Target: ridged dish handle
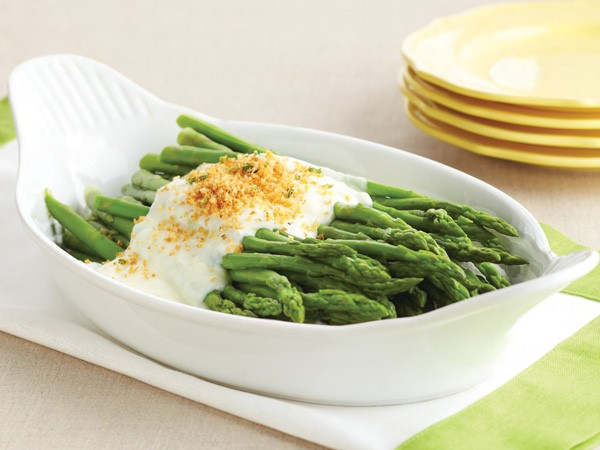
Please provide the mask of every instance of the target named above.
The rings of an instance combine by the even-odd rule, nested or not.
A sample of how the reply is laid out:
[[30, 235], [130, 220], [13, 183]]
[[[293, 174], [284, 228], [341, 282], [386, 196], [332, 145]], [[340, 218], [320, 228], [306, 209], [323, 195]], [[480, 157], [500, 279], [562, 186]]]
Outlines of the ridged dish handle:
[[122, 122], [132, 118], [142, 119], [151, 115], [162, 104], [160, 100], [106, 65], [81, 56], [69, 55], [50, 55], [31, 60], [17, 67], [10, 76], [9, 85], [11, 101], [20, 139], [27, 139], [29, 144], [47, 144], [51, 141], [60, 141], [70, 134], [83, 133], [108, 124]]

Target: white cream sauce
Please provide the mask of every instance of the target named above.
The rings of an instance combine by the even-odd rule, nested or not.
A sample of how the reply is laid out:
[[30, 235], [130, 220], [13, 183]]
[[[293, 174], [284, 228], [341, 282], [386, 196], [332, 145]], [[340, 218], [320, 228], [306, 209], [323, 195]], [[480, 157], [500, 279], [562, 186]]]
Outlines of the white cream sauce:
[[[168, 299], [202, 307], [204, 296], [212, 290], [224, 288], [229, 282], [227, 272], [220, 265], [223, 256], [239, 246], [244, 236], [253, 235], [260, 228], [285, 228], [288, 233], [302, 237], [315, 237], [317, 225], [331, 223], [335, 203], [371, 205], [371, 200], [366, 191], [366, 180], [340, 173], [323, 167], [314, 184], [310, 184], [306, 193], [299, 201], [303, 201], [300, 211], [293, 220], [283, 223], [277, 222], [262, 208], [244, 208], [239, 214], [240, 223], [245, 224], [239, 229], [231, 227], [223, 229], [224, 221], [218, 217], [208, 217], [199, 221], [191, 221], [189, 217], [193, 209], [199, 207], [181, 203], [192, 187], [183, 177], [174, 180], [164, 188], [157, 192], [156, 199], [144, 220], [136, 224], [133, 230], [131, 243], [122, 256], [99, 267], [98, 271], [109, 277], [135, 288]], [[202, 238], [196, 234], [183, 241], [168, 239], [168, 232], [158, 225], [169, 220], [181, 229], [192, 231], [202, 227], [215, 235]], [[288, 166], [299, 163], [307, 167], [313, 167], [305, 162], [286, 157], [282, 157]], [[137, 269], [132, 271], [129, 262], [133, 257], [137, 262]]]

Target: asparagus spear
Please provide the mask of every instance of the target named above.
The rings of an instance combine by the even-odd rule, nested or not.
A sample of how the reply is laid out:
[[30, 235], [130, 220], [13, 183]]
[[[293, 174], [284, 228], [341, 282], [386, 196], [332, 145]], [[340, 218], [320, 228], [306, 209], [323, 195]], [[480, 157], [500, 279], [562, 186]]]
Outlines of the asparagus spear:
[[259, 296], [254, 293], [245, 293], [242, 291], [237, 289], [231, 285], [227, 285], [221, 293], [222, 297], [233, 302], [238, 306], [251, 311], [260, 317], [277, 316], [282, 315], [282, 306], [280, 302], [274, 298]]
[[415, 251], [400, 245], [395, 246], [385, 243], [376, 241], [346, 240], [331, 240], [337, 244], [346, 245], [365, 255], [378, 259], [390, 261], [402, 261], [408, 263], [420, 264], [424, 269], [433, 272], [440, 271], [460, 280], [464, 279], [464, 273], [459, 266], [430, 252], [421, 250]]
[[331, 276], [340, 279], [344, 279], [344, 274], [339, 270], [325, 264], [321, 264], [301, 256], [292, 256], [257, 253], [245, 253], [232, 253], [224, 256], [221, 264], [223, 268], [231, 270], [250, 269], [266, 269], [286, 271], [305, 273], [310, 276]]
[[118, 245], [124, 249], [128, 246], [130, 241], [128, 237], [126, 237], [114, 229], [109, 227], [104, 224], [97, 221], [92, 218], [88, 218], [87, 222], [91, 225]]
[[161, 162], [159, 155], [150, 153], [142, 157], [139, 163], [139, 167], [153, 173], [162, 173], [170, 175], [175, 175], [182, 176], [186, 174], [195, 169], [195, 167], [193, 166], [175, 165]]
[[294, 256], [302, 256], [319, 260], [319, 262], [329, 265], [344, 272], [347, 276], [354, 277], [359, 277], [365, 281], [380, 282], [391, 279], [384, 266], [377, 262], [372, 260], [357, 258], [357, 253], [351, 247], [336, 245], [328, 242], [318, 241], [315, 243], [307, 243], [295, 241], [285, 242], [279, 242], [269, 241], [250, 236], [243, 238], [242, 243], [245, 250], [250, 252], [265, 253]]
[[489, 262], [496, 263], [500, 262], [502, 258], [495, 250], [483, 247], [477, 247], [473, 245], [469, 241], [457, 239], [451, 239], [451, 237], [432, 234], [432, 236], [438, 244], [444, 248], [452, 259], [463, 262]]
[[136, 187], [146, 190], [156, 191], [162, 187], [169, 183], [169, 181], [159, 175], [153, 173], [147, 170], [139, 169], [132, 176], [132, 184]]
[[62, 242], [63, 246], [70, 250], [86, 254], [92, 255], [96, 252], [84, 243], [78, 238], [69, 231], [65, 229], [62, 236]]
[[238, 307], [232, 301], [222, 298], [218, 291], [213, 291], [206, 295], [204, 299], [204, 303], [212, 310], [220, 312], [248, 317], [258, 317], [252, 311], [246, 310]]
[[489, 263], [481, 263], [476, 265], [477, 269], [480, 271], [490, 284], [498, 289], [510, 286], [510, 283], [507, 278], [502, 275], [493, 264]]
[[339, 325], [357, 323], [383, 319], [390, 316], [390, 311], [386, 306], [361, 294], [349, 293], [342, 290], [324, 289], [314, 293], [306, 293], [302, 295], [303, 300], [308, 309], [313, 310], [318, 310], [317, 316], [326, 323]]
[[321, 241], [315, 244], [300, 242], [296, 241], [280, 242], [262, 239], [255, 236], [247, 236], [242, 239], [242, 244], [245, 250], [250, 252], [271, 253], [294, 256], [303, 256], [311, 258], [339, 257], [344, 256], [354, 257], [357, 253], [350, 248]]
[[256, 231], [255, 237], [266, 240], [278, 242], [289, 242], [295, 240], [288, 235], [285, 235], [277, 231], [266, 229], [268, 228], [261, 228]]
[[126, 184], [121, 187], [121, 194], [128, 195], [138, 200], [147, 205], [150, 205], [155, 201], [156, 191], [152, 190], [145, 189], [141, 189], [131, 184]]
[[301, 296], [297, 289], [292, 286], [287, 278], [272, 270], [254, 269], [248, 270], [231, 270], [230, 274], [233, 281], [246, 283], [263, 284], [275, 290], [277, 294], [276, 299], [281, 302], [283, 309], [283, 314], [294, 322], [300, 323], [304, 322], [305, 312]]
[[94, 206], [96, 210], [123, 217], [134, 219], [147, 215], [150, 209], [149, 207], [129, 202], [123, 200], [102, 195], [96, 195], [94, 202]]
[[141, 205], [144, 203], [130, 196], [126, 195], [121, 195], [123, 196], [119, 197], [120, 199], [133, 203]]
[[107, 237], [102, 234], [87, 222], [67, 205], [61, 203], [53, 197], [48, 189], [45, 189], [44, 199], [49, 212], [63, 227], [69, 231], [94, 251], [98, 255], [106, 260], [111, 260], [124, 250]]
[[167, 146], [162, 151], [159, 157], [161, 162], [178, 165], [182, 165], [197, 166], [203, 163], [218, 163], [222, 157], [236, 157], [237, 153], [227, 150], [228, 151], [200, 148], [189, 146]]
[[79, 251], [64, 247], [63, 248], [64, 250], [72, 256], [77, 259], [83, 262], [88, 262], [102, 263], [103, 259], [93, 254], [84, 253]]
[[382, 228], [388, 228], [407, 229], [411, 227], [401, 219], [392, 217], [384, 212], [374, 209], [360, 203], [354, 206], [346, 205], [337, 202], [334, 206], [334, 215], [336, 219], [354, 222], [359, 222], [370, 226]]
[[452, 217], [464, 216], [483, 226], [490, 228], [502, 234], [510, 236], [518, 236], [517, 230], [511, 225], [502, 219], [491, 215], [482, 211], [479, 211], [467, 205], [460, 205], [450, 202], [423, 197], [424, 198], [402, 198], [398, 199], [384, 198], [377, 199], [379, 204], [401, 210], [414, 209], [426, 210], [431, 209], [445, 209]]
[[360, 232], [356, 233], [348, 231], [338, 228], [332, 226], [320, 225], [317, 231], [319, 237], [326, 239], [340, 239], [363, 240], [370, 240], [371, 238], [367, 235]]
[[466, 287], [470, 290], [472, 295], [476, 295], [495, 290], [497, 288], [487, 282], [484, 277], [479, 277], [472, 271], [468, 269], [465, 269], [466, 279], [464, 282], [465, 287]]
[[98, 218], [107, 226], [117, 231], [128, 238], [130, 238], [134, 224], [131, 219], [115, 216], [99, 211], [95, 208], [95, 200], [97, 196], [101, 194], [100, 190], [93, 186], [88, 186], [85, 190], [84, 195], [85, 201], [87, 205]]
[[195, 117], [184, 114], [178, 117], [177, 122], [180, 127], [185, 128], [191, 128], [206, 136], [212, 140], [225, 146], [237, 152], [244, 153], [264, 153], [266, 149], [257, 145], [245, 141], [227, 132], [212, 124]]
[[376, 283], [366, 283], [354, 279], [352, 283], [348, 281], [330, 277], [316, 277], [297, 272], [288, 271], [283, 273], [291, 280], [301, 286], [303, 290], [316, 291], [323, 289], [333, 289], [365, 294], [370, 297], [379, 296], [392, 296], [409, 290], [421, 282], [423, 278], [414, 277], [394, 278], [388, 281]]
[[[459, 236], [465, 236], [464, 231], [456, 224], [452, 218], [441, 210], [429, 210], [424, 214], [415, 214], [415, 212], [399, 210], [386, 206], [379, 201], [375, 201], [372, 206], [377, 210], [385, 213], [398, 220], [402, 220], [413, 228], [427, 232], [432, 232], [444, 235]], [[386, 199], [377, 199], [381, 201]]]
[[397, 315], [400, 317], [409, 317], [418, 315], [423, 313], [426, 307], [428, 298], [426, 292], [416, 286], [404, 293], [397, 295], [392, 299], [396, 307]]
[[177, 138], [178, 144], [184, 146], [192, 146], [202, 148], [207, 148], [211, 149], [227, 151], [231, 151], [229, 148], [221, 144], [214, 142], [204, 135], [191, 128], [183, 128], [180, 132]]
[[[388, 306], [378, 301], [356, 292], [350, 292], [346, 289], [329, 289], [325, 288], [312, 293], [302, 293], [303, 303], [306, 309], [306, 314], [313, 316], [313, 321], [320, 320], [342, 324], [355, 323], [395, 316]], [[239, 289], [245, 293], [254, 294], [263, 297], [274, 297], [274, 291], [268, 287], [249, 283], [238, 283]]]
[[277, 297], [277, 291], [263, 284], [259, 284], [242, 282], [236, 282], [235, 287], [239, 290], [247, 294], [250, 293], [263, 297], [274, 299]]
[[412, 229], [403, 230], [391, 228], [384, 229], [370, 226], [358, 223], [351, 223], [339, 220], [335, 220], [330, 224], [333, 228], [346, 231], [365, 235], [373, 239], [383, 241], [393, 245], [403, 245], [414, 250], [425, 250], [432, 249], [424, 233], [419, 233]]
[[377, 183], [372, 181], [367, 181], [367, 193], [372, 196], [378, 196], [394, 198], [420, 198], [424, 197], [424, 196], [416, 192], [395, 187], [385, 185]]

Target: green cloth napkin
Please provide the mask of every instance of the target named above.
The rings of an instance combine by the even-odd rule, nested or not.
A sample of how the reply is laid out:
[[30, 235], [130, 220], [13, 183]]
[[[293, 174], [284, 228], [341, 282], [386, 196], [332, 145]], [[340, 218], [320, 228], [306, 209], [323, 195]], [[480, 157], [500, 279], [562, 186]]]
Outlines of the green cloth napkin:
[[[600, 264], [589, 274], [585, 277], [576, 281], [566, 288], [563, 292], [573, 295], [578, 296], [592, 300], [600, 301]], [[564, 255], [579, 250], [585, 249], [585, 247], [574, 242], [560, 232], [545, 224], [541, 225], [550, 243], [552, 250], [559, 255]]]
[[[422, 431], [400, 445], [398, 450], [425, 449], [439, 450], [452, 449], [521, 450], [541, 449], [545, 450], [590, 449], [600, 444], [600, 316], [567, 339], [563, 341], [539, 360], [504, 385], [458, 413], [443, 420]], [[569, 286], [564, 292], [600, 302], [600, 265], [594, 271]], [[584, 248], [549, 226], [542, 225], [554, 252], [558, 254], [564, 254]]]
[[16, 137], [15, 129], [13, 120], [8, 99], [8, 97], [4, 97], [0, 102], [0, 147], [12, 140]]

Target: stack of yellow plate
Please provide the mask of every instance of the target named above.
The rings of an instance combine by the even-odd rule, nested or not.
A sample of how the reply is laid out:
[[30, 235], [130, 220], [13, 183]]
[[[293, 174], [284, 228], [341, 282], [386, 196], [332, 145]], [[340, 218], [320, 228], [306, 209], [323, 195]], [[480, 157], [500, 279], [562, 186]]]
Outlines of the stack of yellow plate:
[[426, 132], [442, 140], [482, 155], [544, 166], [579, 168], [600, 168], [600, 1], [571, 1], [500, 4], [481, 8], [437, 21], [408, 37], [403, 46], [403, 56], [408, 64], [399, 78], [407, 113], [412, 122]]

